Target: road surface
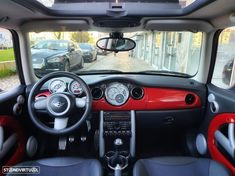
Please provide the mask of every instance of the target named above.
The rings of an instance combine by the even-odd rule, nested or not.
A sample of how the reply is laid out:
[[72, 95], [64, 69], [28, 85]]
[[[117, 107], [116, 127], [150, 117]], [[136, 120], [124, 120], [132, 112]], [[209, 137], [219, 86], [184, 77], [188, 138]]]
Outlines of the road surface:
[[97, 61], [90, 63], [85, 64], [83, 69], [80, 71], [95, 70], [117, 70], [125, 72], [135, 72], [147, 70], [154, 70], [154, 67], [153, 67], [145, 61], [129, 57], [127, 53], [117, 53], [116, 56], [114, 54], [110, 54], [106, 56], [99, 56], [97, 60]]

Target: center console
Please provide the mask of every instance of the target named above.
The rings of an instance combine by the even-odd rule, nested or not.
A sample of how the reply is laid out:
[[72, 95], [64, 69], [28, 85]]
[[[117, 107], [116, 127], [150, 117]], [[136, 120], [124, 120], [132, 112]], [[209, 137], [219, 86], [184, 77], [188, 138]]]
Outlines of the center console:
[[135, 111], [100, 111], [99, 142], [99, 154], [101, 158], [105, 158], [109, 169], [114, 170], [115, 174], [120, 174], [128, 165], [129, 159], [135, 156]]

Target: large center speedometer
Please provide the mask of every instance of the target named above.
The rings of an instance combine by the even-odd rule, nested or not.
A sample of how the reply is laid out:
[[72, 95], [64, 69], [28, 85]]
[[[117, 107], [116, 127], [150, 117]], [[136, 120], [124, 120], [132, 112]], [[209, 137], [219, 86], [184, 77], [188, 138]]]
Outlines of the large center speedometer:
[[124, 84], [116, 82], [114, 83], [112, 83], [107, 86], [105, 90], [105, 96], [107, 101], [111, 104], [117, 106], [123, 105], [128, 99], [129, 97], [129, 91], [127, 87]]

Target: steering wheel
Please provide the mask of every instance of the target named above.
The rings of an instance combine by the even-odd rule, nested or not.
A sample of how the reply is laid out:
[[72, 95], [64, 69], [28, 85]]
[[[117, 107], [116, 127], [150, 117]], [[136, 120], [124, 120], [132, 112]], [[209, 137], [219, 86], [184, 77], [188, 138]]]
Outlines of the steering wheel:
[[[54, 72], [47, 75], [39, 80], [33, 87], [30, 92], [28, 99], [28, 109], [30, 117], [32, 121], [37, 127], [46, 132], [52, 134], [58, 135], [70, 133], [74, 130], [79, 128], [87, 118], [91, 110], [92, 98], [89, 87], [87, 85], [81, 78], [76, 75], [72, 73], [66, 72]], [[35, 97], [39, 92], [42, 86], [48, 81], [54, 78], [58, 78], [59, 77], [64, 77], [72, 79], [78, 82], [81, 86], [85, 95], [85, 96], [78, 98], [73, 93], [65, 92], [53, 93], [47, 97], [41, 97], [36, 100]], [[54, 127], [50, 127], [44, 124], [38, 117], [37, 112], [42, 112], [42, 111], [48, 114], [52, 118], [54, 119]], [[80, 118], [76, 119], [75, 123], [68, 127], [67, 127], [69, 119], [73, 117], [76, 111], [83, 112]]]

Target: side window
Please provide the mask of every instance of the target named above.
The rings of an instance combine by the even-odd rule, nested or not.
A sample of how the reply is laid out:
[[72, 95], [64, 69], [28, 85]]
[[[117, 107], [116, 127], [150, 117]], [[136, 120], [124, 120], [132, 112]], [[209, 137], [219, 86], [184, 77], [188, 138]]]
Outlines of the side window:
[[10, 32], [11, 31], [5, 30], [7, 29], [0, 28], [0, 93], [8, 90], [19, 85], [19, 78], [16, 71], [16, 67], [15, 60], [13, 44], [12, 36]]
[[213, 84], [218, 87], [222, 88], [227, 89], [234, 87], [235, 83], [235, 34], [235, 27], [231, 27], [226, 29], [222, 31], [219, 37], [217, 53], [213, 76], [212, 79], [212, 84]]

